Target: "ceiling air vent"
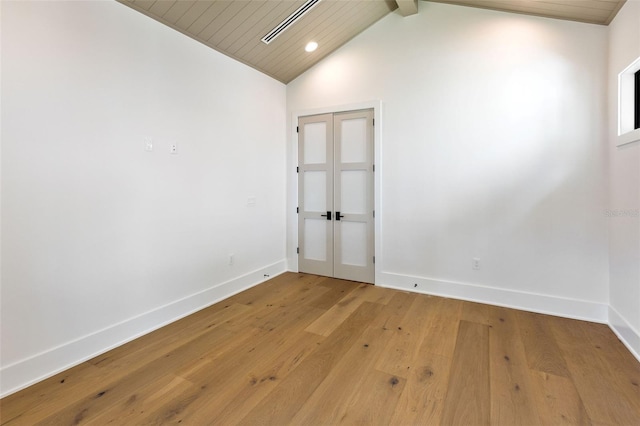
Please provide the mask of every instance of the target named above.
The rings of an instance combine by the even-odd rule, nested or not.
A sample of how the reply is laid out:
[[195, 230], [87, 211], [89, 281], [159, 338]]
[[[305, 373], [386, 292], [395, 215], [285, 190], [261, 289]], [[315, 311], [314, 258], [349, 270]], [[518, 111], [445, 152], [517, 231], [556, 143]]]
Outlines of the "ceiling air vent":
[[308, 0], [300, 7], [267, 34], [261, 40], [263, 43], [268, 44], [276, 38], [297, 21], [319, 3], [322, 0]]

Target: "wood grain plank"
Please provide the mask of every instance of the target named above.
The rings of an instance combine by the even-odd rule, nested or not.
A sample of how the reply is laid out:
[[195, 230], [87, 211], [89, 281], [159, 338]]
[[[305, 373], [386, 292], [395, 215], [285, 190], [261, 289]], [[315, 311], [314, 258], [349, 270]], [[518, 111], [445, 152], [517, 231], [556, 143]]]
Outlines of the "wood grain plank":
[[[389, 323], [396, 324], [402, 321], [407, 315], [412, 299], [409, 294], [397, 293], [383, 309], [376, 319], [372, 321], [362, 335], [346, 353], [317, 388], [297, 413], [291, 422], [295, 424], [333, 424], [344, 419], [353, 399], [357, 399], [365, 387], [364, 380], [373, 373], [376, 360], [389, 350], [390, 342], [396, 330], [387, 327]], [[399, 377], [395, 381], [399, 382]]]
[[[100, 367], [100, 374], [95, 377], [94, 384], [94, 393], [98, 394], [104, 392], [104, 388], [113, 385], [116, 391], [109, 394], [110, 401], [117, 397], [126, 398], [121, 394], [126, 391], [126, 379], [133, 377], [133, 383], [140, 383], [145, 380], [144, 366], [150, 363], [161, 361], [162, 357], [171, 357], [182, 348], [190, 349], [193, 342], [204, 340], [204, 346], [197, 350], [198, 356], [182, 355], [183, 361], [178, 360], [170, 365], [174, 371], [179, 372], [177, 367], [184, 368], [179, 365], [192, 365], [192, 359], [201, 360], [209, 347], [217, 355], [223, 354], [234, 349], [237, 345], [248, 339], [252, 339], [252, 333], [248, 333], [239, 335], [226, 328], [233, 319], [253, 308], [238, 304], [228, 305], [223, 304], [212, 314], [206, 317], [206, 312], [199, 312], [193, 316], [193, 324], [185, 324], [182, 330], [165, 331], [166, 337], [160, 337], [152, 344], [147, 344], [147, 336], [139, 342], [133, 342], [129, 344], [134, 348], [141, 347], [123, 356], [118, 356], [119, 348], [96, 359], [96, 365]], [[91, 416], [95, 404], [99, 411], [105, 402], [101, 399], [98, 403], [87, 402], [86, 394], [92, 389], [86, 386], [79, 395], [85, 399], [77, 399], [76, 405], [86, 405], [82, 410], [76, 408], [76, 412], [87, 411], [82, 415], [83, 419]], [[69, 416], [69, 413], [58, 414], [48, 421], [56, 422]], [[117, 381], [123, 376], [120, 372], [129, 370], [129, 377], [124, 377], [125, 385]], [[38, 412], [32, 410], [24, 420], [31, 421]], [[147, 375], [146, 379], [155, 381], [157, 372], [153, 371]], [[245, 317], [239, 324], [243, 324], [249, 317]], [[136, 371], [135, 368], [141, 368], [142, 372]], [[127, 399], [133, 395], [126, 395]]]
[[393, 295], [393, 291], [364, 284], [358, 287], [344, 297], [316, 321], [307, 327], [306, 331], [327, 337], [348, 317], [364, 302], [386, 304]]
[[85, 396], [87, 389], [95, 389], [104, 380], [98, 368], [88, 363], [84, 363], [31, 386], [25, 390], [10, 395], [0, 400], [0, 424], [24, 424], [33, 423], [47, 417], [52, 413], [71, 403], [75, 402]]
[[347, 409], [339, 419], [341, 423], [363, 425], [386, 425], [390, 424], [390, 420], [394, 413], [401, 394], [406, 384], [406, 380], [397, 376], [383, 372], [373, 370], [367, 374], [359, 387], [347, 404]]
[[455, 349], [462, 306], [462, 302], [458, 300], [442, 298], [435, 298], [436, 303], [431, 306], [425, 325], [425, 334], [422, 352], [439, 355], [450, 358], [452, 358]]
[[106, 369], [112, 372], [119, 370], [126, 366], [131, 368], [149, 361], [150, 357], [157, 357], [185, 343], [189, 339], [193, 339], [218, 327], [222, 327], [234, 319], [248, 314], [252, 310], [248, 306], [237, 304], [221, 304], [219, 305], [193, 314], [187, 318], [178, 321], [160, 329], [136, 339], [125, 346], [121, 346], [89, 360], [88, 362], [102, 369]]
[[431, 297], [429, 307], [421, 314], [424, 324], [423, 337], [404, 389], [398, 402], [391, 424], [440, 424], [444, 405], [444, 401], [448, 386], [450, 370], [457, 336], [462, 302], [455, 300], [436, 297]]
[[307, 290], [303, 288], [301, 291], [293, 293], [291, 299], [284, 298], [275, 304], [267, 304], [254, 316], [254, 320], [249, 324], [253, 327], [260, 328], [265, 330], [272, 331], [277, 328], [290, 323], [292, 316], [304, 312], [312, 312], [317, 313], [316, 318], [325, 312], [320, 309], [314, 308], [307, 305], [307, 302], [316, 298], [329, 291], [325, 288], [321, 287], [314, 287]]
[[[605, 325], [596, 324], [387, 289], [305, 274], [287, 273], [133, 341], [31, 387], [0, 400], [0, 421], [3, 425], [60, 424], [293, 424], [488, 424], [640, 424], [640, 364]], [[323, 319], [334, 329], [326, 337], [304, 330], [345, 301], [350, 315]]]
[[206, 333], [213, 333], [211, 338], [224, 341], [233, 334], [222, 328], [224, 321], [246, 313], [249, 308], [241, 305], [223, 305], [215, 308], [209, 316], [202, 311], [194, 315], [193, 324], [187, 325], [187, 321], [181, 321], [185, 326], [186, 333], [179, 333], [171, 327], [166, 327], [106, 353], [51, 379], [36, 385], [33, 392], [15, 394], [2, 400], [2, 418], [15, 418], [24, 424], [35, 423], [49, 416], [59, 408], [79, 403], [92, 394], [98, 394], [108, 387], [124, 379], [134, 371], [200, 338]]
[[430, 353], [426, 351], [419, 356], [416, 367], [412, 369], [398, 402], [390, 424], [425, 425], [441, 424], [444, 401], [447, 391], [451, 365], [451, 358]]
[[460, 317], [463, 321], [473, 322], [478, 324], [491, 325], [490, 312], [489, 305], [478, 303], [463, 301], [462, 305]]
[[[185, 379], [194, 385], [176, 393], [168, 403], [151, 411], [146, 411], [131, 419], [136, 424], [154, 424], [170, 422], [184, 422], [196, 424], [206, 423], [204, 416], [210, 416], [214, 412], [221, 409], [245, 383], [251, 381], [247, 376], [247, 366], [260, 366], [265, 362], [284, 353], [291, 353], [294, 345], [301, 340], [288, 338], [290, 334], [297, 335], [308, 323], [316, 318], [323, 311], [311, 309], [304, 305], [294, 305], [282, 310], [287, 311], [286, 320], [281, 322], [277, 328], [269, 329], [253, 328], [249, 333], [237, 334], [227, 343], [225, 350], [221, 350], [218, 345], [213, 345], [207, 350], [201, 351], [197, 356], [183, 362], [181, 366], [174, 369], [174, 374]], [[273, 311], [272, 315], [279, 315], [279, 311]]]
[[270, 424], [288, 424], [296, 413], [320, 384], [327, 376], [334, 366], [358, 339], [372, 320], [379, 314], [384, 306], [369, 302], [364, 302], [317, 348], [315, 352], [282, 381], [275, 389], [241, 420], [240, 424], [253, 425], [263, 423], [267, 418]]
[[445, 400], [445, 406], [442, 417], [443, 424], [478, 425], [490, 425], [490, 393], [489, 370], [489, 326], [464, 321], [460, 321], [456, 345], [453, 356], [447, 394]]
[[327, 310], [329, 309], [358, 287], [358, 284], [349, 281], [330, 279], [326, 279], [317, 285], [327, 288], [328, 290], [324, 295], [310, 302], [309, 305], [320, 309]]
[[556, 338], [564, 354], [571, 378], [590, 418], [593, 423], [602, 424], [618, 424], [623, 425], [640, 424], [640, 403], [634, 395], [621, 390], [615, 380], [610, 376], [611, 370], [598, 354], [591, 350], [586, 350], [589, 345], [589, 335], [584, 329], [581, 321], [557, 318], [552, 321], [546, 321], [547, 325]]
[[374, 303], [385, 305], [393, 298], [397, 291], [368, 284], [360, 284], [354, 291], [354, 295], [363, 300]]
[[536, 399], [541, 424], [548, 425], [591, 425], [592, 423], [580, 397], [571, 379], [532, 370], [530, 372], [530, 379], [534, 390], [533, 394]]
[[215, 414], [216, 420], [221, 424], [235, 424], [240, 421], [245, 414], [254, 408], [286, 377], [315, 350], [318, 345], [325, 338], [309, 333], [302, 333], [299, 338], [294, 341], [290, 349], [278, 355], [265, 366], [256, 365], [252, 367], [249, 373], [249, 380], [243, 383], [237, 393], [229, 403]]
[[283, 274], [258, 286], [235, 295], [224, 301], [227, 303], [233, 303], [244, 304], [250, 306], [257, 306], [270, 304], [275, 305], [279, 303], [284, 299], [291, 301], [296, 299], [298, 295], [309, 290], [317, 284], [323, 278], [314, 275], [292, 274]]
[[[180, 377], [169, 374], [138, 389], [127, 398], [121, 400], [101, 412], [90, 421], [94, 424], [113, 424], [117, 425], [134, 424], [139, 424], [140, 417], [146, 413], [156, 411], [166, 407], [168, 400], [176, 400], [175, 395], [179, 395], [184, 393], [190, 389], [196, 389], [194, 384]], [[169, 421], [171, 417], [160, 419], [165, 422]]]
[[[160, 356], [142, 367], [128, 374], [116, 381], [105, 380], [103, 385], [98, 392], [87, 391], [82, 399], [65, 407], [42, 420], [42, 424], [50, 425], [73, 424], [90, 421], [110, 406], [117, 404], [122, 400], [130, 397], [133, 389], [138, 389], [152, 382], [159, 380], [191, 359], [198, 358], [199, 354], [206, 351], [210, 346], [222, 344], [231, 337], [231, 333], [218, 328], [195, 339], [164, 355]], [[21, 418], [26, 423], [36, 423], [32, 420]]]
[[547, 326], [543, 315], [526, 312], [518, 312], [516, 316], [525, 350], [529, 368], [538, 371], [563, 377], [570, 377], [563, 355], [559, 348], [555, 338]]
[[437, 303], [435, 298], [421, 295], [411, 297], [412, 302], [406, 310], [406, 313], [398, 323], [392, 323], [384, 325], [393, 332], [388, 346], [384, 353], [380, 356], [376, 365], [376, 369], [399, 377], [406, 378], [411, 374], [412, 369], [416, 368], [418, 360], [417, 356], [425, 336], [424, 329], [424, 323], [425, 313], [431, 310], [432, 306]]
[[539, 424], [540, 420], [536, 407], [534, 394], [536, 390], [531, 383], [527, 361], [515, 316], [512, 310], [503, 308], [487, 306], [489, 315], [488, 320], [491, 324], [489, 330], [490, 357], [491, 425], [506, 425], [504, 426]]
[[[186, 404], [180, 405], [180, 413], [175, 417], [176, 423], [191, 424], [208, 424], [213, 419], [224, 424], [221, 417], [238, 420], [246, 413], [245, 409], [252, 408], [275, 387], [311, 353], [324, 338], [303, 332], [293, 339], [281, 336], [276, 340], [270, 340], [267, 335], [266, 340], [256, 345], [254, 350], [241, 350], [234, 356], [213, 363], [203, 371], [198, 371], [188, 377], [189, 381], [195, 383], [197, 393], [187, 392], [182, 400], [188, 401], [188, 411]], [[160, 424], [167, 417], [167, 413], [173, 414], [179, 411], [173, 407], [162, 407], [158, 411], [143, 419], [142, 423]]]
[[579, 323], [593, 353], [601, 360], [602, 368], [607, 373], [618, 390], [628, 396], [631, 401], [636, 402], [636, 409], [640, 410], [640, 364], [607, 325], [582, 322]]
[[309, 333], [314, 333], [323, 336], [328, 336], [343, 323], [345, 319], [355, 311], [364, 301], [351, 294], [349, 294], [337, 303], [323, 315], [307, 327], [305, 331]]

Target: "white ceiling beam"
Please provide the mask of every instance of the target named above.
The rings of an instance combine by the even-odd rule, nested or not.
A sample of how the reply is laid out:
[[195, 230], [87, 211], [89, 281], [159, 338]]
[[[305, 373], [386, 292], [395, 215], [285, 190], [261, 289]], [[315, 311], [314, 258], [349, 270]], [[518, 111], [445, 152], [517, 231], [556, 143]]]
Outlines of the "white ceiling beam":
[[418, 13], [418, 7], [417, 0], [396, 0], [398, 7], [400, 12], [404, 17], [416, 14]]

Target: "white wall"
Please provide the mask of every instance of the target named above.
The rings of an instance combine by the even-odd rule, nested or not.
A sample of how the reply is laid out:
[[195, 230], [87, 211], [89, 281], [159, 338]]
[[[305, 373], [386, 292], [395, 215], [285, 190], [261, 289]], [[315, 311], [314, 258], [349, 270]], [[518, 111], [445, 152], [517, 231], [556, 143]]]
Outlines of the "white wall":
[[[420, 14], [405, 18], [396, 13], [390, 14], [287, 86], [288, 119], [300, 111], [379, 99], [383, 102], [381, 158], [375, 160], [381, 177], [381, 211], [375, 212], [381, 226], [381, 252], [376, 253], [377, 284], [417, 290], [426, 292], [606, 322], [608, 297], [607, 223], [603, 213], [606, 206], [606, 123], [607, 27], [597, 26], [419, 1]], [[289, 136], [288, 254], [290, 269], [296, 269], [296, 207], [295, 136]], [[473, 257], [481, 258], [481, 270], [471, 270]]]
[[[2, 254], [1, 321], [2, 395], [6, 393], [263, 280], [263, 274], [276, 274], [285, 270], [285, 86], [182, 35], [116, 2], [2, 2]], [[145, 153], [144, 136], [154, 137], [154, 151]], [[177, 142], [179, 155], [169, 155], [169, 143]], [[228, 254], [235, 253], [235, 263], [230, 267]], [[247, 205], [248, 197], [257, 198], [254, 206]]]
[[640, 56], [640, 1], [628, 1], [623, 7], [610, 25], [609, 52], [609, 123], [611, 123], [608, 140], [610, 177], [609, 182], [610, 195], [609, 202], [609, 209], [624, 214], [609, 218], [610, 303], [610, 322], [615, 331], [624, 339], [640, 360], [640, 219], [635, 212], [640, 211], [640, 142], [617, 148], [617, 80], [617, 75]]

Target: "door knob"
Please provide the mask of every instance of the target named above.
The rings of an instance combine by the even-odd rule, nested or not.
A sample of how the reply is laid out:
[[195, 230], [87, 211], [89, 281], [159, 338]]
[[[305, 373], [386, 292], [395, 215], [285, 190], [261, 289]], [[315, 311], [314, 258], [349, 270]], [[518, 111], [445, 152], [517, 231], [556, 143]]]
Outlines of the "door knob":
[[320, 216], [325, 217], [327, 217], [327, 220], [331, 220], [331, 217], [332, 215], [330, 211], [327, 211], [327, 214], [323, 214]]
[[338, 221], [345, 216], [341, 216], [340, 212], [336, 212], [335, 215], [335, 220]]

